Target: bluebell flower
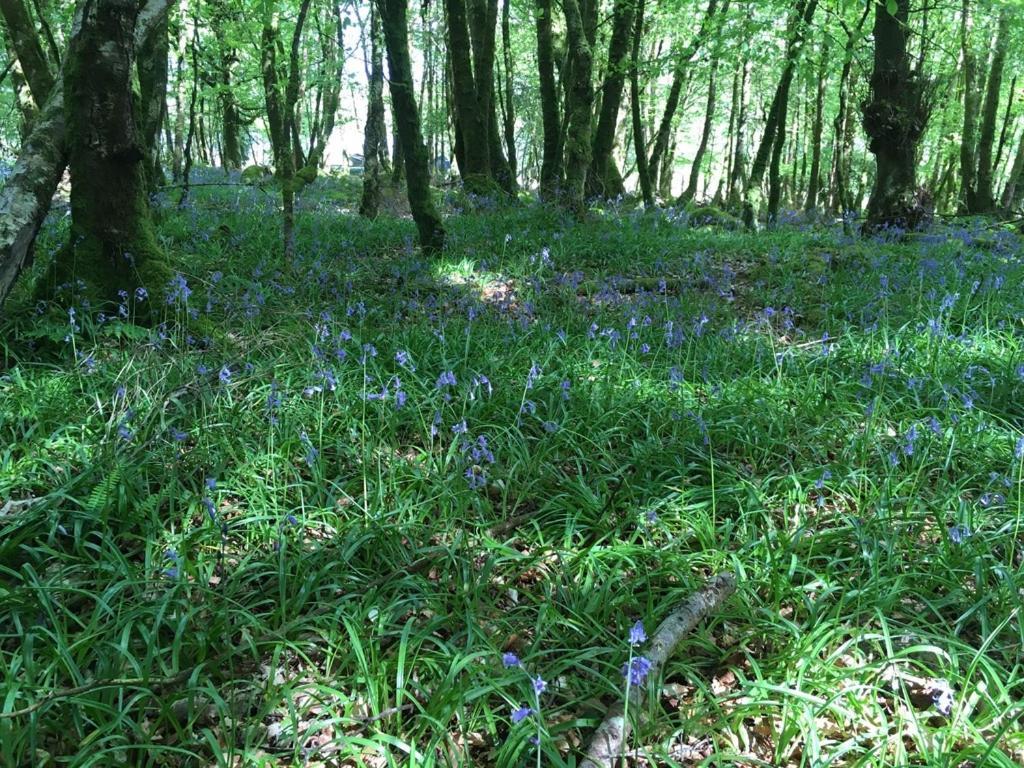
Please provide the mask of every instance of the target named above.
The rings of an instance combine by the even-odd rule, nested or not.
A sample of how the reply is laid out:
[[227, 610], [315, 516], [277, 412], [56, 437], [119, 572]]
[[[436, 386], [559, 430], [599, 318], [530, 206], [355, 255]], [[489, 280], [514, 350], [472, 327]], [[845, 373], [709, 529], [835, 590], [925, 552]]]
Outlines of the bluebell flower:
[[209, 369], [206, 365], [202, 364], [198, 364], [196, 370], [199, 375], [205, 375], [209, 373]]
[[212, 491], [216, 490], [217, 484], [216, 478], [211, 476], [205, 477], [205, 487]]
[[638, 620], [631, 628], [629, 634], [629, 644], [634, 647], [646, 642], [648, 638], [645, 632], [644, 626], [641, 620]]
[[1016, 442], [1014, 450], [1014, 455], [1015, 459], [1019, 460], [1024, 459], [1024, 437], [1020, 437]]
[[570, 397], [571, 380], [567, 379], [561, 380], [562, 399], [567, 401]]
[[133, 433], [126, 425], [122, 424], [118, 427], [117, 431], [119, 438], [127, 442], [132, 440], [133, 436]]
[[218, 377], [221, 382], [226, 384], [230, 382], [231, 376], [231, 371], [225, 364], [219, 372]]
[[534, 691], [538, 696], [546, 690], [547, 684], [539, 675], [537, 677], [532, 679], [532, 683]]
[[531, 715], [535, 711], [529, 707], [520, 707], [513, 711], [511, 718], [513, 724], [517, 724]]
[[651, 662], [646, 657], [640, 656], [636, 656], [628, 663], [623, 665], [622, 670], [623, 676], [627, 678], [630, 684], [634, 686], [639, 686], [643, 684], [651, 668]]
[[468, 428], [465, 419], [456, 424], [452, 426], [451, 431], [455, 434], [464, 434], [468, 432]]
[[517, 655], [511, 652], [505, 652], [502, 656], [502, 662], [504, 667], [506, 668], [521, 667], [521, 662]]
[[541, 371], [535, 363], [532, 363], [525, 384], [525, 389], [533, 389], [534, 384], [541, 374]]
[[288, 514], [286, 517], [286, 521], [292, 526], [296, 526], [300, 523], [297, 518], [294, 514]]
[[213, 501], [209, 497], [205, 497], [200, 500], [202, 505], [206, 510], [208, 515], [212, 521], [216, 522], [216, 507]]
[[188, 437], [187, 433], [183, 431], [173, 427], [170, 430], [170, 435], [172, 440], [176, 442], [180, 442], [184, 441]]
[[440, 390], [447, 386], [457, 386], [457, 381], [453, 371], [443, 371], [439, 377], [435, 385], [436, 389]]
[[958, 545], [961, 544], [973, 534], [967, 525], [962, 524], [958, 524], [949, 528], [948, 533], [950, 539], [953, 543]]

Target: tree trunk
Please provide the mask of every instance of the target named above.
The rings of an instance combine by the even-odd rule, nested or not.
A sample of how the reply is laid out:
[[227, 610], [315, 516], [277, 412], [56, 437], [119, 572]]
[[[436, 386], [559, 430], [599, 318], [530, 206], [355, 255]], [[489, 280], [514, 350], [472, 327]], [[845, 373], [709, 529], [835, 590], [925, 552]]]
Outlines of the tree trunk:
[[893, 227], [912, 229], [920, 224], [925, 214], [916, 198], [916, 150], [918, 142], [925, 130], [928, 114], [924, 85], [911, 70], [907, 43], [910, 0], [896, 0], [896, 13], [890, 13], [885, 4], [876, 4], [874, 22], [874, 65], [871, 78], [871, 98], [863, 107], [864, 127], [869, 139], [869, 149], [876, 157], [876, 175], [874, 188], [869, 199], [865, 233]]
[[513, 92], [514, 80], [513, 58], [511, 46], [510, 11], [511, 0], [504, 0], [502, 11], [502, 20], [501, 24], [502, 32], [505, 91], [504, 124], [504, 135], [508, 158], [508, 164], [513, 181], [518, 178], [518, 164], [515, 140], [515, 117]]
[[62, 80], [57, 80], [48, 99], [34, 122], [32, 129], [21, 149], [17, 163], [0, 192], [0, 306], [2, 306], [21, 271], [31, 263], [33, 245], [37, 234], [49, 210], [52, 198], [67, 166], [63, 88]]
[[745, 135], [749, 93], [747, 87], [749, 72], [749, 60], [745, 55], [740, 65], [742, 69], [737, 73], [739, 84], [738, 103], [733, 154], [728, 185], [727, 200], [731, 208], [739, 202], [739, 196], [746, 182], [746, 139]]
[[214, 4], [214, 28], [219, 50], [218, 72], [219, 80], [218, 95], [221, 107], [222, 127], [222, 163], [225, 171], [241, 169], [242, 157], [240, 136], [241, 124], [237, 101], [233, 91], [233, 70], [238, 59], [237, 52], [230, 44], [225, 33], [229, 20], [225, 6]]
[[1000, 9], [995, 46], [989, 73], [985, 100], [981, 118], [981, 127], [978, 146], [978, 168], [975, 198], [975, 213], [989, 213], [995, 209], [993, 153], [999, 102], [1005, 60], [1007, 51], [1011, 14], [1007, 5]]
[[659, 169], [671, 140], [674, 117], [679, 105], [684, 79], [688, 66], [708, 36], [711, 24], [717, 10], [718, 0], [708, 0], [708, 5], [695, 38], [689, 46], [679, 51], [676, 56], [672, 82], [663, 115], [661, 119], [649, 160], [649, 166], [652, 177], [659, 177]]
[[394, 115], [405, 167], [409, 204], [418, 229], [421, 248], [431, 253], [440, 251], [444, 247], [445, 232], [432, 200], [429, 184], [430, 175], [427, 152], [423, 139], [415, 96], [408, 44], [407, 13], [407, 0], [376, 0], [381, 17], [387, 53]]
[[645, 0], [637, 0], [630, 66], [630, 88], [631, 110], [634, 150], [636, 158], [638, 181], [646, 210], [653, 209], [655, 205], [652, 182], [649, 170], [640, 99], [639, 75], [638, 71], [639, 57], [644, 22]]
[[22, 0], [0, 0], [0, 12], [5, 24], [5, 31], [18, 60], [23, 76], [27, 82], [37, 109], [44, 104], [53, 88], [55, 80], [29, 12]]
[[751, 171], [751, 175], [746, 184], [746, 195], [759, 190], [773, 152], [775, 141], [785, 141], [785, 116], [791, 88], [803, 45], [806, 30], [810, 25], [819, 0], [797, 0], [790, 37], [786, 45], [785, 58], [768, 114], [768, 118]]
[[561, 125], [558, 106], [558, 91], [555, 74], [553, 43], [552, 0], [537, 0], [537, 15], [536, 19], [537, 39], [537, 50], [543, 134], [543, 144], [540, 183], [540, 195], [542, 200], [549, 202], [559, 199], [562, 182]]
[[839, 104], [833, 125], [834, 133], [832, 168], [832, 199], [831, 208], [844, 215], [852, 206], [849, 196], [846, 169], [848, 150], [846, 139], [850, 111], [849, 107], [852, 65], [856, 46], [864, 24], [872, 7], [871, 3], [867, 3], [856, 27], [852, 29], [843, 21], [842, 23], [846, 36], [843, 64], [839, 84]]
[[474, 76], [471, 55], [473, 51], [468, 28], [467, 7], [466, 0], [445, 0], [453, 89], [454, 113], [461, 151], [457, 153], [460, 174], [464, 185], [469, 191], [484, 194], [490, 191], [490, 170], [487, 113], [480, 110], [478, 100], [478, 84]]
[[615, 138], [628, 64], [630, 36], [633, 25], [635, 0], [614, 0], [612, 32], [609, 43], [607, 67], [601, 93], [601, 106], [597, 125], [593, 140], [591, 169], [588, 181], [588, 190], [592, 195], [613, 198], [624, 194], [623, 181], [613, 158]]
[[681, 194], [678, 203], [684, 205], [693, 200], [696, 196], [701, 167], [708, 145], [713, 125], [716, 97], [717, 56], [713, 56], [710, 64], [708, 82], [708, 90], [704, 124], [699, 144], [696, 151], [691, 169], [688, 185]]
[[995, 157], [993, 161], [993, 168], [997, 170], [1001, 165], [1003, 154], [1007, 140], [1011, 134], [1011, 126], [1013, 123], [1013, 109], [1017, 86], [1018, 77], [1016, 75], [1012, 78], [1008, 91], [1008, 95], [1007, 102], [1004, 113]]
[[977, 177], [976, 130], [979, 96], [976, 81], [977, 76], [975, 55], [971, 43], [972, 20], [971, 13], [971, 0], [963, 0], [961, 11], [961, 45], [964, 81], [964, 114], [960, 153], [961, 200], [960, 211], [968, 213], [976, 211], [976, 181]]
[[360, 215], [372, 219], [377, 216], [381, 199], [381, 182], [382, 170], [380, 160], [381, 145], [387, 143], [384, 131], [383, 71], [382, 35], [380, 19], [375, 6], [371, 4], [369, 21], [370, 57], [368, 84], [368, 113], [364, 128], [362, 194], [359, 211]]
[[154, 300], [141, 306], [152, 306], [167, 286], [172, 274], [156, 238], [148, 203], [145, 162], [147, 148], [142, 126], [137, 122], [132, 84], [135, 59], [135, 34], [139, 12], [136, 0], [96, 0], [86, 8], [80, 31], [70, 46], [64, 73], [65, 103], [71, 177], [71, 239], [68, 248], [57, 257], [54, 276], [58, 284], [83, 279], [89, 292], [98, 300], [116, 301], [120, 290], [131, 292], [144, 287]]
[[809, 181], [805, 209], [808, 213], [813, 213], [817, 210], [820, 185], [822, 142], [824, 122], [824, 103], [828, 70], [827, 68], [830, 36], [823, 34], [816, 90], [814, 121], [811, 140], [812, 146], [812, 155]]
[[[1019, 145], [1008, 179], [1001, 198], [1001, 205], [1008, 210], [1019, 210], [1024, 196], [1024, 131], [1022, 131]], [[0, 211], [4, 210], [0, 206]]]
[[141, 138], [145, 152], [144, 165], [148, 192], [152, 194], [164, 181], [161, 165], [159, 133], [166, 115], [167, 107], [166, 94], [167, 90], [169, 42], [168, 31], [168, 12], [165, 4], [164, 11], [148, 28], [148, 32], [141, 40], [137, 50], [138, 54], [137, 67], [140, 93], [139, 104]]
[[[337, 113], [340, 103], [340, 91], [344, 76], [344, 57], [341, 53], [343, 44], [343, 18], [340, 2], [335, 0], [333, 7], [335, 26], [335, 33], [325, 32], [321, 33], [321, 52], [324, 58], [326, 71], [330, 72], [323, 87], [319, 112], [318, 128], [315, 132], [307, 161], [309, 167], [318, 168], [323, 165], [327, 145], [334, 131]], [[383, 101], [381, 95], [381, 120], [383, 120]]]
[[567, 42], [572, 63], [572, 79], [569, 85], [570, 96], [566, 142], [566, 202], [570, 210], [579, 218], [585, 213], [585, 183], [591, 160], [591, 124], [593, 99], [592, 82], [592, 51], [586, 30], [579, 0], [563, 0], [567, 31]]

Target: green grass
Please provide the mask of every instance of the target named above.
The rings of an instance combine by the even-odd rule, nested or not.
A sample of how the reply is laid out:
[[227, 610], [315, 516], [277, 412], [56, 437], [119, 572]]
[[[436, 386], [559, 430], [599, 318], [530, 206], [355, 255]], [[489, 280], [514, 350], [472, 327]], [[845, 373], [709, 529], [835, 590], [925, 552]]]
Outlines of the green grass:
[[[523, 206], [449, 217], [451, 247], [435, 262], [414, 253], [411, 221], [355, 219], [351, 187], [321, 178], [303, 195], [297, 262], [280, 264], [274, 198], [255, 189], [211, 189], [185, 210], [165, 209], [160, 233], [192, 295], [165, 308], [166, 326], [145, 332], [66, 299], [36, 308], [27, 285], [8, 303], [0, 331], [0, 501], [19, 500], [0, 520], [0, 766], [533, 765], [538, 722], [542, 765], [573, 765], [608, 704], [622, 695], [628, 629], [639, 618], [651, 629], [710, 574], [731, 569], [739, 591], [681, 646], [661, 679], [648, 682], [647, 718], [631, 741], [650, 766], [1017, 766], [1024, 760], [1022, 462], [1014, 453], [1024, 427], [1022, 242], [972, 222], [903, 244], [851, 240], [830, 229], [787, 228], [755, 235], [689, 228], [684, 220], [607, 209], [580, 226], [547, 209]], [[535, 703], [528, 676], [500, 663], [506, 649], [547, 682], [539, 717], [512, 725], [512, 710]], [[932, 703], [941, 680], [953, 691], [948, 716]], [[65, 234], [56, 221], [39, 246], [51, 251]], [[449, 370], [457, 383], [436, 387]]]

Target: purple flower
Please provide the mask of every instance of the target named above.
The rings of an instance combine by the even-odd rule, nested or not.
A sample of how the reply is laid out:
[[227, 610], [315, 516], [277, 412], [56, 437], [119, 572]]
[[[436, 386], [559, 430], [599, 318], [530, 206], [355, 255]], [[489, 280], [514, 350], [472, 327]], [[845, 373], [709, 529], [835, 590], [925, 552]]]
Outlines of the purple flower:
[[447, 386], [457, 386], [457, 381], [453, 371], [443, 371], [439, 377], [435, 385], [436, 389], [440, 390]]
[[521, 662], [516, 654], [509, 652], [505, 652], [502, 656], [502, 662], [504, 667], [506, 668], [521, 667]]
[[648, 640], [642, 621], [638, 620], [631, 628], [629, 634], [629, 644], [634, 647], [640, 645]]
[[465, 420], [464, 419], [451, 427], [451, 429], [454, 434], [465, 434], [469, 431]]
[[520, 707], [513, 711], [511, 718], [513, 724], [517, 724], [531, 715], [534, 710], [529, 707]]
[[532, 680], [533, 688], [535, 692], [538, 696], [543, 693], [547, 686], [547, 683], [539, 675]]
[[170, 428], [170, 434], [173, 441], [178, 442], [184, 441], [187, 437], [187, 433], [176, 428]]
[[526, 389], [531, 389], [541, 373], [541, 371], [534, 362], [528, 373], [525, 385]]
[[208, 515], [212, 521], [216, 522], [216, 508], [214, 503], [209, 497], [205, 497], [201, 499], [201, 503], [206, 510]]
[[640, 656], [636, 656], [628, 663], [623, 665], [622, 670], [623, 676], [627, 678], [630, 685], [639, 686], [643, 684], [651, 668], [651, 662], [646, 657]]
[[1014, 450], [1014, 455], [1015, 459], [1019, 460], [1024, 459], [1024, 437], [1020, 437], [1016, 442]]
[[967, 525], [962, 524], [958, 524], [949, 528], [948, 533], [950, 539], [953, 543], [958, 545], [961, 544], [973, 534]]
[[223, 366], [218, 375], [219, 380], [223, 383], [229, 383], [231, 378], [231, 372], [227, 365]]

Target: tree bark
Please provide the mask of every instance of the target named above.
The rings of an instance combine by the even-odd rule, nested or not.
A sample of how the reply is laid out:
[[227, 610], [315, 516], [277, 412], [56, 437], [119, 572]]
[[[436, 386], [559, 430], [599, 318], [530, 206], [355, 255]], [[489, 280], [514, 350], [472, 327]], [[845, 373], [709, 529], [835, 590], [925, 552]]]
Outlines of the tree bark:
[[993, 153], [999, 102], [1010, 29], [1011, 13], [1008, 6], [1003, 6], [1000, 11], [995, 46], [989, 73], [984, 106], [982, 112], [977, 161], [978, 165], [974, 213], [989, 213], [995, 209]]
[[518, 178], [518, 164], [515, 137], [514, 82], [514, 69], [511, 43], [510, 0], [503, 1], [501, 26], [502, 32], [505, 93], [504, 122], [504, 135], [508, 158], [508, 164], [513, 181]]
[[649, 160], [649, 167], [652, 178], [657, 178], [662, 161], [669, 147], [675, 114], [679, 104], [687, 68], [707, 38], [713, 20], [717, 11], [718, 0], [708, 0], [708, 5], [695, 38], [688, 47], [681, 49], [676, 56], [672, 82], [663, 115], [658, 128]]
[[387, 53], [395, 121], [404, 160], [408, 197], [413, 217], [418, 229], [420, 246], [429, 253], [439, 252], [444, 246], [445, 232], [432, 199], [429, 184], [430, 175], [427, 152], [422, 135], [418, 110], [415, 98], [408, 42], [407, 15], [407, 0], [376, 0], [381, 17]]
[[537, 32], [537, 52], [540, 90], [543, 142], [540, 181], [540, 195], [542, 200], [549, 202], [559, 199], [562, 183], [561, 123], [558, 106], [558, 90], [555, 75], [553, 41], [552, 0], [537, 0], [536, 28]]
[[164, 180], [161, 166], [159, 133], [166, 115], [167, 107], [166, 95], [168, 78], [169, 30], [168, 23], [168, 9], [165, 4], [163, 11], [147, 28], [146, 34], [141, 38], [138, 48], [137, 68], [140, 94], [139, 103], [141, 138], [145, 152], [144, 165], [148, 192], [152, 193]]
[[654, 208], [655, 204], [652, 181], [647, 160], [646, 144], [640, 98], [639, 75], [638, 71], [640, 47], [642, 40], [645, 6], [644, 0], [637, 0], [630, 66], [630, 88], [631, 110], [634, 150], [636, 158], [638, 180], [645, 208], [649, 210]]
[[578, 218], [585, 214], [585, 184], [591, 161], [591, 124], [593, 99], [592, 82], [592, 51], [586, 30], [579, 0], [563, 0], [567, 30], [567, 39], [572, 65], [572, 79], [569, 85], [569, 103], [566, 142], [566, 205]]
[[714, 120], [714, 114], [716, 102], [716, 91], [717, 57], [713, 57], [709, 65], [708, 90], [704, 122], [701, 137], [694, 158], [687, 187], [683, 191], [678, 202], [685, 205], [694, 199], [696, 195], [701, 168], [708, 145]]
[[853, 206], [849, 198], [846, 166], [848, 151], [846, 137], [850, 111], [849, 107], [852, 65], [857, 42], [863, 27], [872, 7], [871, 3], [865, 3], [864, 11], [856, 27], [851, 29], [844, 19], [842, 23], [846, 36], [843, 64], [839, 82], [839, 101], [836, 116], [833, 123], [834, 137], [832, 167], [832, 197], [831, 208], [843, 214]]
[[601, 91], [601, 106], [592, 146], [592, 161], [587, 190], [593, 195], [612, 198], [625, 194], [623, 180], [613, 158], [615, 138], [628, 64], [630, 36], [633, 26], [636, 0], [614, 0], [612, 33], [609, 42], [607, 68]]
[[480, 110], [478, 100], [478, 84], [474, 76], [471, 56], [473, 49], [469, 32], [466, 0], [445, 0], [445, 5], [453, 87], [454, 112], [461, 150], [457, 155], [459, 170], [464, 185], [471, 192], [486, 194], [490, 189], [490, 172], [487, 113]]
[[143, 128], [136, 116], [133, 80], [136, 51], [135, 39], [139, 12], [136, 0], [97, 0], [85, 9], [79, 33], [71, 43], [64, 72], [65, 104], [71, 178], [71, 238], [69, 246], [57, 256], [54, 273], [56, 284], [82, 280], [95, 300], [118, 301], [118, 291], [132, 292], [144, 287], [154, 300], [140, 306], [150, 307], [164, 291], [172, 274], [156, 238], [148, 202], [145, 162], [147, 148]]
[[896, 12], [891, 14], [884, 3], [876, 4], [874, 22], [874, 65], [871, 78], [871, 98], [863, 107], [864, 127], [869, 139], [869, 150], [875, 155], [876, 165], [875, 185], [870, 197], [864, 231], [868, 233], [891, 227], [913, 229], [921, 222], [925, 213], [916, 199], [916, 148], [927, 124], [928, 112], [924, 84], [911, 69], [907, 43], [910, 0], [896, 0]]
[[[1006, 184], [1001, 197], [1001, 205], [1008, 210], [1019, 210], [1024, 196], [1024, 132], [1022, 132], [1018, 149]], [[4, 210], [0, 206], [0, 211]]]
[[814, 122], [812, 130], [811, 147], [812, 157], [805, 208], [808, 213], [813, 213], [817, 210], [820, 185], [822, 146], [824, 123], [824, 104], [828, 70], [827, 68], [830, 36], [823, 34], [816, 89]]
[[728, 183], [727, 200], [730, 207], [734, 207], [739, 201], [739, 197], [746, 181], [746, 127], [749, 92], [747, 87], [749, 75], [749, 59], [744, 56], [737, 74], [738, 84], [738, 102], [733, 153]]
[[18, 58], [22, 73], [28, 85], [37, 108], [41, 108], [47, 99], [54, 86], [55, 80], [29, 12], [22, 0], [0, 0], [0, 10], [11, 45]]
[[383, 71], [382, 35], [380, 19], [375, 6], [371, 4], [369, 20], [370, 58], [368, 85], [368, 114], [364, 128], [362, 193], [359, 211], [362, 216], [372, 219], [377, 216], [381, 199], [381, 182], [382, 170], [380, 160], [381, 145], [386, 143], [386, 135], [384, 130]]
[[979, 96], [976, 81], [976, 62], [971, 40], [972, 23], [971, 8], [971, 0], [963, 0], [961, 10], [961, 44], [964, 84], [964, 108], [960, 155], [961, 202], [959, 207], [962, 212], [973, 212], [976, 208], [976, 182], [977, 176], [976, 131]]

